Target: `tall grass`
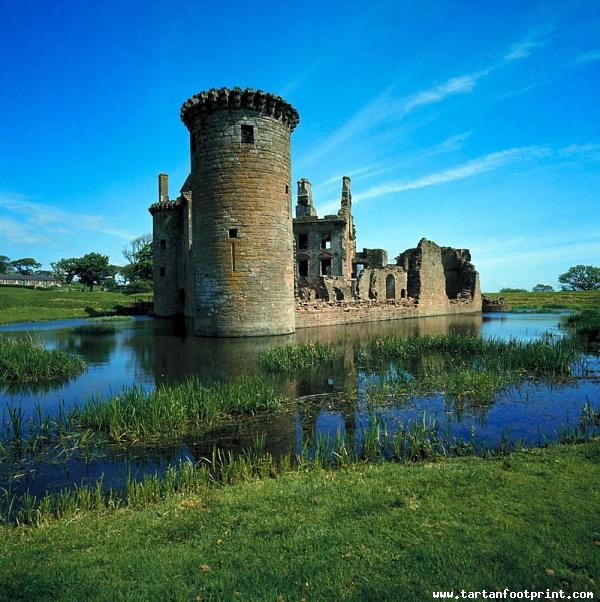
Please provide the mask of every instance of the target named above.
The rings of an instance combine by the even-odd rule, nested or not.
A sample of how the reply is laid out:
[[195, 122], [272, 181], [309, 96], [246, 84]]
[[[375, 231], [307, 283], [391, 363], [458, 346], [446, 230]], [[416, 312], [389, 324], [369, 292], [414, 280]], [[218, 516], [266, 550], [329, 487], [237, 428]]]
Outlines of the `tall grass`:
[[105, 316], [100, 316], [89, 318], [89, 322], [129, 322], [134, 320], [134, 317], [129, 315], [109, 315]]
[[98, 324], [86, 324], [75, 327], [72, 330], [73, 333], [81, 335], [92, 336], [100, 336], [114, 334], [116, 330], [114, 325], [112, 324], [96, 323]]
[[16, 338], [4, 336], [0, 336], [0, 382], [19, 382], [68, 378], [83, 372], [86, 368], [85, 362], [78, 357], [58, 350], [46, 350], [42, 342], [29, 337], [25, 338]]
[[327, 345], [318, 342], [314, 343], [275, 347], [263, 352], [259, 356], [259, 363], [262, 368], [268, 372], [281, 373], [292, 373], [302, 370], [307, 370], [319, 368], [326, 362], [330, 361], [334, 355], [333, 349]]
[[407, 366], [417, 358], [433, 354], [443, 354], [444, 362], [449, 366], [470, 366], [479, 371], [491, 371], [495, 372], [516, 371], [533, 374], [562, 376], [570, 374], [574, 362], [581, 359], [581, 353], [570, 339], [554, 339], [548, 336], [535, 341], [506, 340], [453, 334], [436, 336], [403, 338], [396, 336], [390, 336], [373, 339], [367, 346], [365, 358], [377, 361], [393, 361]]
[[213, 425], [217, 420], [233, 416], [280, 409], [283, 401], [276, 393], [271, 382], [260, 378], [243, 377], [228, 383], [202, 384], [196, 376], [181, 383], [172, 385], [162, 385], [149, 392], [137, 387], [124, 388], [121, 394], [108, 398], [92, 398], [73, 411], [75, 420], [79, 427], [106, 434], [111, 441], [138, 441], [179, 436]]
[[587, 310], [570, 315], [566, 321], [566, 327], [577, 335], [586, 339], [590, 343], [595, 345], [600, 343], [600, 310]]
[[[266, 451], [264, 437], [257, 438], [252, 447], [238, 454], [214, 448], [211, 456], [195, 463], [188, 460], [169, 465], [162, 474], [155, 472], [135, 480], [130, 471], [126, 476], [124, 488], [117, 490], [104, 488], [102, 478], [90, 485], [83, 485], [38, 497], [25, 493], [19, 497], [6, 490], [0, 490], [0, 523], [39, 526], [58, 518], [77, 515], [83, 512], [106, 512], [120, 507], [143, 508], [175, 494], [206, 494], [214, 487], [318, 469], [333, 469], [360, 463], [434, 461], [446, 457], [478, 454], [485, 457], [504, 455], [522, 446], [503, 439], [495, 449], [488, 449], [479, 443], [473, 431], [470, 439], [450, 439], [448, 435], [442, 435], [437, 420], [424, 413], [420, 419], [408, 421], [391, 434], [385, 422], [372, 418], [360, 432], [360, 444], [354, 444], [339, 430], [334, 437], [317, 436], [314, 440], [304, 442], [299, 454], [288, 453], [276, 458]], [[600, 410], [593, 410], [588, 403], [577, 426], [557, 433], [562, 442], [575, 443], [587, 441], [593, 436], [600, 417]]]

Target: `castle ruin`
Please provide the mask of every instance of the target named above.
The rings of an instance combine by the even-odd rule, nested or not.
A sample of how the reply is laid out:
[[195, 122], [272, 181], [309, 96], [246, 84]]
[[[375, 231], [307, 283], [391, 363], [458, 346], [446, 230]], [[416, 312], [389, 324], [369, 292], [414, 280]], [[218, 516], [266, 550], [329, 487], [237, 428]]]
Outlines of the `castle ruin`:
[[181, 107], [181, 119], [190, 132], [191, 171], [175, 201], [169, 198], [167, 174], [159, 174], [159, 200], [148, 208], [153, 218], [154, 296], [157, 317], [184, 316], [192, 321], [194, 335], [234, 337], [288, 334], [302, 327], [481, 311], [479, 280], [468, 250], [443, 247], [425, 239], [399, 255], [391, 265], [384, 249], [356, 249], [356, 231], [352, 216], [351, 178], [343, 177], [340, 208], [337, 214], [317, 217], [309, 180], [299, 180], [295, 219], [292, 215], [290, 136], [300, 119], [297, 111], [281, 97], [248, 88], [220, 88], [194, 95]]

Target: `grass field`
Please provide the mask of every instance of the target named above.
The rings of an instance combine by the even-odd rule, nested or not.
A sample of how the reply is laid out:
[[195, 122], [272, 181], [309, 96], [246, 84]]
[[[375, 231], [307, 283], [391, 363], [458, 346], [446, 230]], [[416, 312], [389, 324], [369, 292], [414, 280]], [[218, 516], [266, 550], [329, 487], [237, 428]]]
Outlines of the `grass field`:
[[137, 300], [147, 300], [150, 295], [127, 295], [119, 293], [96, 291], [83, 291], [78, 288], [36, 289], [6, 286], [0, 286], [0, 324], [4, 324], [18, 322], [51, 320], [65, 318], [88, 317], [103, 314], [114, 314], [121, 308], [131, 308]]
[[435, 463], [405, 464], [360, 464], [332, 471], [318, 469], [209, 489], [200, 494], [177, 495], [145, 508], [85, 513], [40, 527], [0, 527], [0, 600], [10, 600], [430, 600], [434, 590], [535, 590], [592, 591], [600, 595], [600, 522], [596, 513], [600, 505], [600, 440], [587, 443], [516, 452], [508, 456], [485, 460], [474, 457], [454, 458]]
[[600, 291], [557, 291], [559, 292], [539, 293], [530, 292], [522, 293], [484, 293], [484, 295], [490, 298], [496, 298], [501, 297], [505, 298], [513, 309], [530, 309], [543, 310], [566, 309], [573, 310], [600, 309]]

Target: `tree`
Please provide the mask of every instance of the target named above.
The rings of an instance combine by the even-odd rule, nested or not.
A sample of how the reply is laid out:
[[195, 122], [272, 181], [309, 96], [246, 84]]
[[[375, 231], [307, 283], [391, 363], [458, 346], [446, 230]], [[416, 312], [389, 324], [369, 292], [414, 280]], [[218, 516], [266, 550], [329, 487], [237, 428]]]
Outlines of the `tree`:
[[91, 291], [94, 285], [102, 283], [105, 279], [110, 277], [115, 274], [109, 262], [108, 256], [93, 252], [87, 254], [78, 260], [78, 265], [76, 274], [82, 284], [89, 286]]
[[145, 234], [135, 238], [123, 247], [122, 253], [126, 260], [130, 263], [135, 263], [136, 259], [135, 258], [136, 254], [145, 247], [152, 244], [152, 234]]
[[29, 257], [27, 258], [23, 258], [11, 261], [10, 263], [16, 271], [23, 275], [29, 275], [33, 274], [33, 271], [42, 267], [42, 264], [36, 261], [34, 258]]
[[533, 287], [532, 292], [553, 292], [554, 288], [550, 285], [542, 284], [538, 284]]
[[524, 293], [529, 292], [525, 289], [519, 288], [504, 288], [500, 289], [501, 294], [502, 293]]
[[559, 276], [558, 280], [563, 285], [562, 290], [600, 290], [600, 267], [596, 267], [591, 265], [583, 265], [579, 264], [571, 267], [564, 273]]
[[134, 239], [127, 245], [123, 249], [123, 255], [129, 262], [129, 264], [120, 268], [119, 271], [122, 276], [127, 282], [132, 283], [143, 281], [151, 281], [153, 276], [153, 259], [152, 236], [148, 234]]
[[9, 257], [4, 255], [0, 255], [0, 274], [5, 274], [14, 271], [14, 268], [11, 263]]
[[70, 284], [77, 273], [80, 259], [76, 258], [63, 258], [56, 262], [51, 262], [52, 272], [54, 276], [66, 284]]

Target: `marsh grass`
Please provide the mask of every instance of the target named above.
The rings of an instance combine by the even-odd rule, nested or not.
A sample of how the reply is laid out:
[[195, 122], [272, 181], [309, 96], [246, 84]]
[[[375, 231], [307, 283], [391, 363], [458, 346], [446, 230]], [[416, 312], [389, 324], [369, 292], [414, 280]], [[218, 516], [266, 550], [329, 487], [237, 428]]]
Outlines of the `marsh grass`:
[[567, 329], [573, 332], [580, 337], [583, 337], [589, 343], [593, 345], [600, 343], [600, 310], [588, 310], [576, 313], [569, 316], [566, 321], [566, 325]]
[[140, 443], [179, 438], [212, 426], [219, 421], [260, 412], [280, 410], [283, 406], [283, 400], [275, 391], [273, 384], [266, 379], [243, 377], [228, 383], [203, 384], [195, 377], [174, 385], [162, 385], [151, 391], [146, 391], [139, 387], [124, 387], [119, 395], [107, 398], [91, 398], [82, 404], [67, 410], [61, 403], [58, 413], [52, 416], [43, 411], [39, 405], [27, 416], [20, 405], [7, 403], [3, 409], [0, 433], [0, 439], [6, 448], [7, 443], [31, 451], [50, 445], [56, 446], [68, 443], [72, 446], [81, 447], [84, 443], [121, 442]]
[[115, 333], [117, 328], [112, 324], [97, 323], [93, 324], [86, 324], [78, 326], [73, 328], [71, 332], [75, 334], [89, 336], [97, 336], [110, 335]]
[[263, 352], [259, 356], [259, 364], [266, 372], [281, 373], [294, 373], [298, 371], [311, 370], [321, 368], [334, 357], [334, 350], [329, 346], [318, 342], [314, 343], [275, 347]]
[[88, 320], [91, 322], [129, 322], [134, 321], [134, 317], [127, 315], [108, 315], [106, 316], [101, 316], [93, 317]]
[[75, 376], [86, 369], [85, 362], [79, 357], [57, 350], [46, 350], [42, 342], [37, 340], [30, 336], [25, 338], [16, 338], [5, 336], [0, 336], [0, 382], [19, 382], [68, 378]]
[[[33, 496], [27, 492], [19, 496], [13, 494], [8, 490], [0, 490], [0, 523], [38, 526], [63, 517], [75, 516], [87, 512], [107, 512], [121, 507], [144, 508], [177, 494], [203, 494], [216, 487], [321, 469], [332, 470], [358, 464], [395, 462], [402, 463], [426, 461], [430, 462], [454, 456], [478, 455], [487, 458], [506, 454], [523, 449], [522, 443], [503, 439], [495, 449], [489, 449], [477, 441], [474, 430], [469, 440], [451, 439], [448, 434], [442, 434], [437, 420], [423, 412], [421, 418], [401, 424], [395, 432], [390, 432], [387, 423], [373, 416], [360, 431], [359, 443], [352, 441], [339, 429], [333, 437], [318, 435], [314, 440], [304, 441], [298, 454], [289, 453], [276, 457], [265, 451], [265, 437], [257, 437], [252, 446], [238, 454], [214, 447], [210, 458], [203, 458], [197, 463], [187, 460], [168, 465], [162, 473], [154, 472], [137, 479], [128, 471], [123, 489], [104, 489], [102, 477], [89, 486], [84, 484], [39, 497]], [[600, 421], [600, 409], [594, 410], [588, 401], [576, 426], [557, 431], [561, 443], [581, 443], [591, 440]], [[541, 444], [546, 446], [550, 443], [545, 440]]]

